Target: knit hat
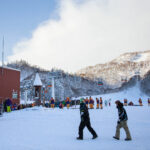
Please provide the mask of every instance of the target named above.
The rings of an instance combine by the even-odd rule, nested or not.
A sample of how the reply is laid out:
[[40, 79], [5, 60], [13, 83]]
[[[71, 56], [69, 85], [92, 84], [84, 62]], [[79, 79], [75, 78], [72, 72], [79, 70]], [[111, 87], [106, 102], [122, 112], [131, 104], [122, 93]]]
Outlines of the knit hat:
[[82, 98], [80, 98], [80, 103], [83, 103], [84, 101], [84, 99]]

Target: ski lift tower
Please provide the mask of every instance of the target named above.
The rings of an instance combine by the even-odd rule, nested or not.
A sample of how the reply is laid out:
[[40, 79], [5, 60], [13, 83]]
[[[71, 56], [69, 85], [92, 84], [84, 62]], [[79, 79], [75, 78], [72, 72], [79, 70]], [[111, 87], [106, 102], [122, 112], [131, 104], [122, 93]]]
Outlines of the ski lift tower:
[[55, 73], [49, 73], [50, 78], [49, 76], [50, 80], [51, 79], [52, 86], [51, 84], [52, 90], [52, 96], [54, 100], [55, 98], [55, 78], [58, 77], [53, 74]]

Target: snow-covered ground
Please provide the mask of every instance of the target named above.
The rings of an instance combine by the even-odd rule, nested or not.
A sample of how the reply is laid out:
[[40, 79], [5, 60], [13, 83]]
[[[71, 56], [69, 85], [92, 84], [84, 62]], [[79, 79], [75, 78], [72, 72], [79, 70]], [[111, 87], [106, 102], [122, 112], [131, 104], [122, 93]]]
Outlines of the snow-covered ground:
[[[4, 113], [2, 117], [0, 117], [0, 150], [93, 150], [113, 150], [150, 150], [150, 107], [147, 103], [147, 97], [140, 92], [138, 84], [136, 86], [122, 92], [93, 96], [94, 100], [97, 97], [101, 97], [105, 100], [111, 99], [111, 107], [104, 107], [104, 109], [97, 109], [89, 110], [90, 114], [91, 122], [92, 127], [94, 128], [98, 135], [97, 139], [93, 140], [91, 135], [85, 127], [84, 132], [84, 141], [79, 141], [75, 139], [78, 135], [78, 127], [80, 122], [80, 118], [79, 109], [67, 109], [65, 108], [62, 110], [58, 108], [53, 109], [49, 108], [40, 107], [36, 107], [10, 112], [12, 113]], [[134, 104], [138, 104], [139, 97], [141, 97], [143, 101], [144, 106], [126, 106], [126, 108], [129, 120], [128, 119], [128, 124], [131, 134], [133, 141], [124, 141], [125, 137], [125, 132], [121, 128], [121, 139], [118, 141], [112, 138], [115, 134], [116, 124], [118, 117], [117, 110], [114, 101], [120, 99], [123, 103], [123, 99], [126, 98], [130, 101], [133, 101]]]
[[85, 127], [84, 132], [84, 141], [79, 141], [75, 139], [78, 135], [78, 128], [80, 121], [79, 109], [71, 109], [67, 110], [66, 108], [62, 110], [58, 108], [53, 109], [49, 108], [37, 107], [30, 108], [3, 114], [3, 117], [0, 117], [0, 150], [92, 150], [109, 150], [113, 149], [118, 150], [150, 150], [150, 141], [149, 143], [150, 136], [150, 119], [149, 115], [150, 113], [150, 109], [147, 105], [141, 106], [129, 106], [125, 107], [127, 111], [129, 119], [128, 124], [132, 137], [133, 141], [124, 141], [125, 134], [122, 128], [121, 131], [121, 139], [118, 141], [111, 137], [115, 134], [116, 122], [118, 118], [117, 110], [113, 104], [111, 107], [104, 107], [104, 109], [99, 109], [89, 110], [90, 114], [91, 122], [92, 126], [95, 130], [99, 137], [93, 141], [91, 135]]

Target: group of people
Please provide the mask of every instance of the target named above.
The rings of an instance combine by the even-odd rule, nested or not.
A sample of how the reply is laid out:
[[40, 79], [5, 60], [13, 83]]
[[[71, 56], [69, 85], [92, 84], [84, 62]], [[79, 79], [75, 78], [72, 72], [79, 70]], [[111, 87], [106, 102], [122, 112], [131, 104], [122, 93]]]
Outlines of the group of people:
[[[86, 108], [94, 109], [94, 101], [92, 97], [89, 97], [89, 100], [87, 97], [84, 101], [86, 105], [88, 107]], [[96, 109], [100, 109], [98, 108], [103, 109], [103, 101], [101, 96], [100, 99], [96, 98]], [[107, 105], [111, 106], [111, 99], [107, 100], [104, 101], [106, 107]]]
[[67, 99], [61, 102], [57, 103], [56, 103], [53, 97], [52, 96], [49, 102], [51, 108], [54, 108], [57, 104], [61, 110], [62, 109], [63, 109], [66, 104], [67, 109], [71, 108], [70, 107], [71, 101], [69, 97], [65, 98]]
[[[131, 100], [128, 104], [128, 100], [126, 99], [124, 99], [124, 106], [129, 106], [127, 105], [131, 106], [135, 105]], [[141, 98], [139, 98], [138, 102], [140, 103], [138, 104], [139, 106], [143, 106], [143, 103]], [[150, 106], [150, 98], [148, 98], [147, 103], [148, 101], [148, 106]], [[136, 105], [136, 106], [137, 106], [138, 105]]]
[[[94, 139], [98, 137], [97, 133], [95, 131], [91, 126], [89, 114], [87, 105], [86, 104], [86, 99], [85, 101], [82, 97], [80, 100], [80, 113], [81, 121], [79, 127], [79, 133], [78, 131], [79, 137], [78, 135], [77, 140], [83, 140], [83, 129], [86, 127], [93, 136], [92, 139]], [[115, 100], [116, 107], [118, 110], [118, 114], [119, 118], [117, 122], [117, 124], [115, 136], [113, 136], [114, 139], [119, 140], [120, 138], [120, 129], [123, 128], [124, 128], [125, 132], [126, 132], [126, 136], [125, 140], [127, 141], [132, 140], [129, 129], [127, 123], [128, 117], [126, 111], [123, 106], [123, 102], [122, 104], [118, 99], [116, 102]]]

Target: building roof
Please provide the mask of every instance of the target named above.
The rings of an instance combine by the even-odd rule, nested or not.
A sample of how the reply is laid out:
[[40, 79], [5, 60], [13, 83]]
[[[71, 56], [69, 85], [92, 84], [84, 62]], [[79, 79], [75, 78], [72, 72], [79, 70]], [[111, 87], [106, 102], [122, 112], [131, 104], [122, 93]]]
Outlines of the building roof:
[[21, 72], [21, 70], [9, 67], [5, 66], [2, 67], [1, 65], [0, 68], [2, 68], [12, 70]]
[[36, 73], [35, 80], [34, 79], [34, 84], [32, 85], [37, 86], [42, 86], [42, 83], [38, 73]]

